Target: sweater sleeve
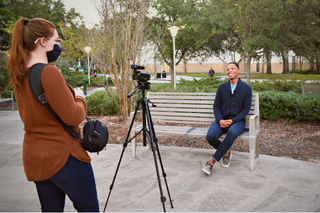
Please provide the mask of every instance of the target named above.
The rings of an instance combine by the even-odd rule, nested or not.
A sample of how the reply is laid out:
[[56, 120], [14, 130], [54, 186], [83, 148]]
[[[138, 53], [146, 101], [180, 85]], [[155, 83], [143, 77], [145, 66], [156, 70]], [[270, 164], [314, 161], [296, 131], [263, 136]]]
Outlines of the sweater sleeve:
[[245, 118], [249, 112], [251, 108], [252, 100], [252, 90], [250, 86], [248, 85], [246, 85], [246, 88], [244, 96], [245, 96], [244, 99], [242, 109], [237, 115], [237, 116], [232, 119], [233, 123], [235, 123], [239, 122]]
[[67, 125], [72, 126], [78, 126], [85, 118], [87, 109], [85, 102], [81, 97], [77, 96], [76, 95], [75, 99], [66, 84], [63, 76], [59, 70], [55, 66], [48, 65], [43, 68], [41, 75], [41, 81], [45, 94], [46, 100], [53, 110]]
[[221, 107], [222, 103], [221, 96], [222, 98], [221, 93], [221, 89], [222, 85], [220, 85], [217, 90], [216, 96], [215, 99], [213, 106], [214, 113], [216, 121], [219, 122], [221, 119], [222, 121], [222, 116]]

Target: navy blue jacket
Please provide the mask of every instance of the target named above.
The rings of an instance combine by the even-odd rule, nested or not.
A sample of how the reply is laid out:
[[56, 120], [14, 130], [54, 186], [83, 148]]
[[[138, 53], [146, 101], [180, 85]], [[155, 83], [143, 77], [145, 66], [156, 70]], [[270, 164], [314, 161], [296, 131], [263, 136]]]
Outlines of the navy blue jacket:
[[222, 120], [232, 119], [233, 123], [242, 122], [246, 123], [245, 117], [249, 112], [251, 107], [252, 97], [252, 91], [251, 87], [247, 84], [242, 82], [240, 77], [233, 95], [230, 86], [230, 81], [227, 82], [220, 85], [218, 88], [213, 108], [216, 120], [218, 122]]

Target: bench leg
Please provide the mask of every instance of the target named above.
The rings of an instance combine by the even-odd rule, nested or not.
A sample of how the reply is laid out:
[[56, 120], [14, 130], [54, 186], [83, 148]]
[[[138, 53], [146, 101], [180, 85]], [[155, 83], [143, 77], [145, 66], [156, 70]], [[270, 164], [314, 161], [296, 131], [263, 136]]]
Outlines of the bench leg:
[[258, 158], [259, 158], [259, 148], [260, 144], [259, 137], [261, 135], [257, 135], [256, 141], [255, 146], [256, 144], [255, 152], [256, 150], [255, 157]]
[[259, 152], [259, 150], [257, 150], [257, 143], [259, 143], [259, 139], [258, 139], [259, 137], [255, 138], [249, 138], [249, 142], [250, 158], [250, 171], [254, 171], [255, 167], [255, 161], [258, 156], [257, 152]]
[[12, 111], [14, 111], [14, 100], [12, 100]]
[[[137, 143], [136, 142], [136, 138], [135, 138], [131, 141], [132, 149], [132, 158], [135, 158], [136, 156], [136, 147]], [[135, 134], [132, 130], [131, 133], [131, 138], [134, 137]]]

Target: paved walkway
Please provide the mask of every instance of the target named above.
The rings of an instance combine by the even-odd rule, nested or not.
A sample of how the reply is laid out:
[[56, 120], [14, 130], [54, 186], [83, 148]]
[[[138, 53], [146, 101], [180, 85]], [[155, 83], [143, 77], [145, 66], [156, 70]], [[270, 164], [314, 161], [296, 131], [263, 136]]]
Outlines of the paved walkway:
[[[203, 165], [212, 155], [214, 151], [210, 149], [189, 148], [166, 146], [161, 146], [161, 141], [159, 141], [162, 160], [174, 208], [171, 210], [166, 188], [162, 177], [162, 189], [166, 198], [165, 207], [167, 212], [222, 212], [227, 211], [240, 212], [315, 212], [320, 210], [320, 163], [312, 163], [285, 158], [260, 155], [255, 171], [249, 172], [249, 153], [234, 152], [230, 168], [223, 168], [219, 163], [215, 165], [213, 174], [209, 176], [201, 171]], [[27, 181], [23, 172], [22, 158], [23, 124], [20, 119], [18, 112], [1, 112], [0, 119], [0, 212], [40, 212], [40, 207], [34, 183]], [[116, 181], [107, 208], [107, 212], [162, 212], [163, 208], [160, 197], [153, 155], [149, 148], [138, 145], [136, 159], [131, 159], [131, 143], [125, 151]], [[120, 155], [123, 149], [122, 145], [108, 144], [106, 150], [96, 154], [90, 154], [95, 175], [100, 205], [101, 212], [105, 204]], [[75, 212], [72, 204], [67, 197], [65, 212]]]

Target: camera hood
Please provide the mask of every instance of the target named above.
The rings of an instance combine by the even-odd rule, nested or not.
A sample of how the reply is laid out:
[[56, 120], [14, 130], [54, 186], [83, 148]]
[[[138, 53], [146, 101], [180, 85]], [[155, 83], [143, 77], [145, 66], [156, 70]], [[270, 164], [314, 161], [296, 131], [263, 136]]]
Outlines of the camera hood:
[[137, 70], [138, 69], [142, 69], [142, 70], [146, 68], [144, 66], [136, 65], [131, 65], [131, 69]]

